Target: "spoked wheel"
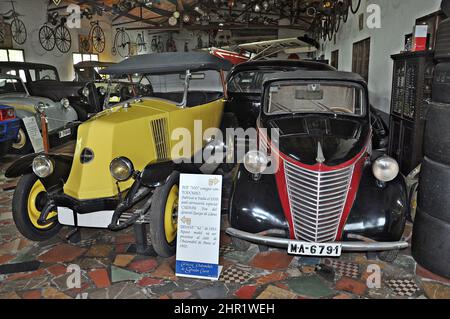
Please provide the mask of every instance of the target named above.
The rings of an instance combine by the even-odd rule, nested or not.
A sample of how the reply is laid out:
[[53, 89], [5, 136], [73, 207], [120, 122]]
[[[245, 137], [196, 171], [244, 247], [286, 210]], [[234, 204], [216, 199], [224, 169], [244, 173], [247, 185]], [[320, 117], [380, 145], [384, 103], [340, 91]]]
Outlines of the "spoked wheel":
[[175, 254], [176, 247], [178, 208], [178, 195], [179, 191], [178, 187], [179, 181], [179, 172], [173, 172], [164, 185], [156, 188], [153, 194], [152, 201], [153, 201], [150, 210], [150, 236], [153, 247], [157, 254], [162, 257], [169, 257]]
[[102, 53], [104, 51], [105, 47], [105, 35], [103, 29], [98, 25], [97, 25], [93, 27], [92, 33], [92, 37], [91, 39], [93, 47], [98, 53]]
[[357, 2], [355, 6], [354, 5], [354, 0], [350, 0], [350, 9], [353, 14], [355, 14], [359, 11], [361, 4], [361, 0], [356, 0], [356, 2]]
[[4, 39], [4, 34], [1, 30], [0, 33], [0, 44], [4, 44], [5, 38]]
[[61, 25], [56, 28], [55, 31], [56, 46], [61, 53], [66, 53], [70, 51], [72, 40], [70, 32], [67, 28], [67, 27]]
[[129, 56], [130, 54], [130, 46], [131, 40], [128, 34], [124, 31], [122, 31], [118, 38], [116, 50], [119, 55], [124, 58]]
[[14, 221], [20, 233], [25, 237], [34, 241], [43, 241], [54, 237], [59, 231], [61, 226], [56, 219], [57, 213], [56, 211], [52, 211], [47, 218], [47, 222], [43, 226], [37, 222], [48, 198], [48, 196], [45, 188], [39, 179], [33, 174], [29, 174], [22, 176], [18, 183], [13, 197], [12, 206], [12, 212]]
[[46, 25], [45, 25], [40, 28], [39, 33], [39, 40], [42, 47], [47, 51], [52, 51], [56, 45], [55, 36], [53, 29]]
[[27, 32], [24, 22], [19, 19], [16, 18], [12, 21], [11, 26], [11, 31], [13, 40], [18, 44], [21, 45], [25, 43], [27, 39]]
[[341, 14], [342, 20], [345, 24], [348, 20], [348, 19], [350, 8], [350, 1], [352, 0], [344, 0], [342, 3]]

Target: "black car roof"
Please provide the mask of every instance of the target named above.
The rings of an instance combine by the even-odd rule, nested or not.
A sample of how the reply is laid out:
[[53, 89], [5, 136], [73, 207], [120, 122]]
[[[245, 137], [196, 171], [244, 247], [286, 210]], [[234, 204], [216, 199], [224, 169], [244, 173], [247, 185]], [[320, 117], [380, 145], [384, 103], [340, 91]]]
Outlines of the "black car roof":
[[100, 71], [100, 74], [122, 75], [136, 73], [159, 74], [179, 73], [184, 72], [187, 70], [195, 71], [214, 70], [228, 70], [232, 68], [232, 63], [226, 60], [217, 57], [205, 52], [167, 52], [165, 53], [156, 53], [134, 56], [127, 59], [106, 69]]
[[327, 80], [334, 81], [332, 80], [341, 81], [348, 81], [361, 82], [365, 83], [365, 80], [358, 74], [350, 72], [338, 71], [303, 71], [299, 70], [297, 71], [279, 72], [267, 75], [265, 79], [264, 78], [264, 83], [273, 81], [284, 80]]
[[28, 68], [48, 69], [52, 69], [56, 70], [56, 67], [55, 67], [51, 65], [39, 63], [23, 62], [0, 62], [0, 67], [9, 67]]
[[235, 66], [232, 73], [235, 73], [247, 70], [260, 69], [266, 69], [295, 68], [304, 69], [319, 70], [317, 71], [324, 70], [322, 71], [331, 70], [336, 70], [331, 66], [324, 63], [314, 61], [302, 60], [277, 60], [267, 60], [251, 61], [245, 62]]

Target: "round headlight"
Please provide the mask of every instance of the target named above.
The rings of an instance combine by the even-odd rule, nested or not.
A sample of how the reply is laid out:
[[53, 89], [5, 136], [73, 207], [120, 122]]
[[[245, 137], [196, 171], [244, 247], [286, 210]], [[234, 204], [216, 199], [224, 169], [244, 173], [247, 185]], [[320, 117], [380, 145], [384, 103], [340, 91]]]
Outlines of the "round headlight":
[[65, 109], [69, 108], [70, 104], [69, 100], [67, 98], [63, 98], [61, 101], [61, 105], [65, 108], [67, 108]]
[[264, 172], [267, 167], [268, 163], [268, 159], [266, 155], [263, 153], [259, 151], [250, 151], [245, 155], [244, 160], [244, 166], [250, 173], [255, 174], [260, 174]]
[[374, 175], [379, 181], [384, 182], [389, 182], [395, 179], [399, 173], [399, 166], [396, 160], [388, 156], [382, 156], [375, 161], [372, 167], [372, 170]]
[[42, 113], [43, 112], [45, 108], [45, 104], [43, 102], [39, 102], [35, 105], [35, 109], [38, 113]]
[[32, 163], [32, 169], [35, 174], [40, 178], [45, 178], [49, 176], [53, 173], [54, 169], [53, 161], [44, 155], [40, 155], [36, 157], [35, 157]]
[[88, 97], [90, 93], [89, 89], [88, 87], [84, 87], [82, 90], [82, 95], [86, 97]]
[[132, 163], [128, 158], [122, 157], [118, 157], [113, 160], [110, 165], [110, 172], [113, 177], [114, 178], [118, 181], [125, 181], [129, 179], [132, 175], [134, 171], [134, 168]]

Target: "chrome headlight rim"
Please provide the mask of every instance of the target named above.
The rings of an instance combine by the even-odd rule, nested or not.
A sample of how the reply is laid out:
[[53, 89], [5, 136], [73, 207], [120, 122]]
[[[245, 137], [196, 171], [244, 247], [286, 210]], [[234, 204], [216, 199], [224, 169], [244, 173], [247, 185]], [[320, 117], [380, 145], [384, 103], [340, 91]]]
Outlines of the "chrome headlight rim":
[[44, 112], [45, 106], [46, 105], [42, 102], [38, 102], [34, 107], [37, 112], [40, 113]]
[[384, 155], [375, 160], [372, 166], [372, 170], [373, 174], [378, 181], [385, 183], [393, 181], [398, 175], [400, 171], [398, 162], [394, 158]]
[[62, 98], [60, 102], [63, 108], [68, 109], [70, 106], [70, 101], [66, 98]]
[[32, 169], [35, 175], [39, 177], [40, 178], [46, 178], [51, 175], [54, 171], [54, 164], [52, 160], [47, 156], [43, 155], [39, 155], [34, 158], [32, 164]]
[[244, 158], [244, 166], [246, 170], [255, 175], [258, 175], [263, 173], [266, 169], [269, 163], [267, 155], [260, 151], [253, 150], [248, 152], [247, 152]]
[[[129, 158], [121, 156], [116, 158], [111, 161], [110, 166], [110, 172], [112, 177], [116, 180], [120, 182], [124, 182], [128, 180], [132, 177], [134, 172], [134, 168], [133, 164]], [[121, 175], [118, 174], [116, 170], [117, 168], [122, 169], [125, 174]]]

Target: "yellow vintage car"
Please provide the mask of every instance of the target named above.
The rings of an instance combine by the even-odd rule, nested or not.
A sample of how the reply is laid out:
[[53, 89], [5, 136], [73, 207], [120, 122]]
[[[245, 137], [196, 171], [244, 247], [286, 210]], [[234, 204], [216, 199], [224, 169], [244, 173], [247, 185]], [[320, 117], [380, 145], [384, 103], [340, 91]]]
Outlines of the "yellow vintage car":
[[[230, 62], [202, 52], [187, 53], [167, 53], [151, 54], [132, 57], [103, 71], [114, 76], [127, 75], [132, 84], [134, 97], [106, 109], [79, 126], [74, 157], [60, 154], [30, 154], [13, 163], [6, 173], [7, 177], [20, 177], [13, 199], [13, 217], [18, 230], [26, 237], [35, 241], [46, 240], [57, 234], [61, 226], [105, 228], [112, 230], [120, 230], [133, 225], [149, 224], [152, 246], [161, 257], [174, 255], [177, 227], [178, 183], [180, 172], [206, 172], [204, 163], [194, 163], [184, 154], [172, 153], [178, 141], [173, 139], [172, 134], [176, 129], [190, 133], [190, 158], [204, 151], [206, 147], [225, 147], [215, 140], [216, 134], [206, 134], [208, 128], [228, 127], [226, 121], [232, 121], [229, 114], [224, 116], [225, 94], [224, 72], [232, 68]], [[201, 121], [203, 140], [200, 144], [193, 141], [196, 121]]]

